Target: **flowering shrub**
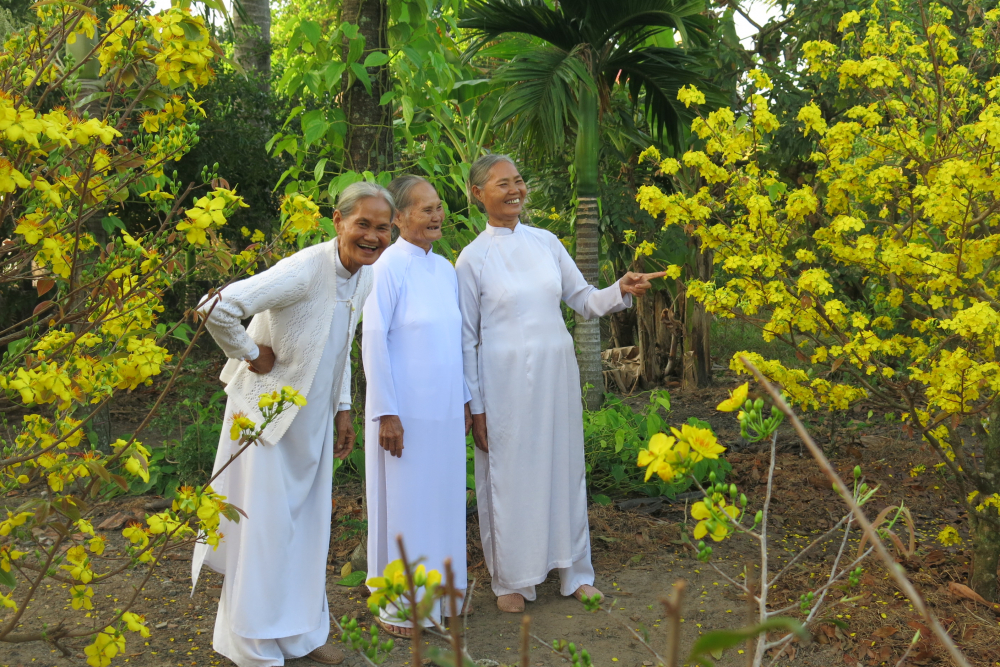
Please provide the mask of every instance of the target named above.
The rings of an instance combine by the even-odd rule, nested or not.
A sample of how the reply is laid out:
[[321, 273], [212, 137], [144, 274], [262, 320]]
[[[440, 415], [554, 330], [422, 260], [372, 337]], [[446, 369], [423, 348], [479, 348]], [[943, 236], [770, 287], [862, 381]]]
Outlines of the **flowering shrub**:
[[[0, 437], [0, 495], [11, 500], [0, 516], [0, 642], [46, 641], [66, 652], [63, 641], [88, 637], [87, 664], [102, 667], [124, 652], [127, 633], [149, 636], [144, 619], [129, 610], [165, 552], [202, 540], [217, 545], [221, 516], [238, 521], [239, 511], [207, 485], [180, 488], [170, 508], [124, 527], [125, 550], [118, 554], [93, 527], [94, 497], [110, 486], [128, 489], [130, 480], [148, 482], [151, 451], [138, 438], [149, 416], [132, 436], [95, 449], [84, 436], [95, 416], [123, 392], [147, 386], [168, 368], [175, 378], [187, 353], [172, 354], [164, 343], [182, 323], [159, 322], [164, 294], [196, 273], [223, 282], [232, 276], [233, 256], [216, 232], [243, 203], [233, 188], [206, 167], [201, 183], [180, 184], [168, 175], [170, 165], [195, 144], [201, 107], [190, 92], [210, 81], [220, 52], [201, 18], [192, 14], [185, 0], [150, 16], [141, 4], [123, 6], [92, 0], [86, 3], [53, 1], [36, 5], [36, 21], [23, 31], [10, 34], [0, 57], [0, 284], [12, 286], [33, 281], [41, 302], [24, 322], [4, 322], [0, 340], [7, 347], [0, 363], [0, 389], [18, 417]], [[66, 605], [79, 614], [78, 622], [31, 621], [24, 615], [36, 592], [49, 579], [68, 584]], [[238, 415], [230, 433], [245, 449], [255, 443], [268, 422], [290, 404], [302, 405], [306, 399], [289, 387], [261, 399], [263, 425]], [[133, 596], [117, 604], [94, 596], [93, 585], [138, 567], [146, 569]], [[149, 222], [127, 234], [113, 212], [125, 202], [147, 206]], [[245, 258], [244, 269], [264, 256], [294, 250], [293, 243]], [[81, 81], [99, 71], [98, 91], [83, 97]], [[62, 92], [73, 102], [70, 107], [56, 106], [52, 100]], [[85, 47], [79, 59], [67, 55], [66, 44]]]
[[[841, 22], [843, 43], [809, 42], [803, 46], [811, 72], [838, 79], [845, 103], [834, 124], [816, 102], [804, 106], [796, 116], [801, 133], [815, 142], [814, 171], [789, 184], [762, 166], [770, 148], [769, 137], [780, 126], [765, 97], [770, 82], [765, 74], [752, 71], [750, 105], [744, 114], [725, 108], [698, 117], [691, 128], [701, 141], [698, 148], [660, 166], [667, 175], [686, 168], [705, 183], [695, 194], [665, 194], [653, 186], [639, 192], [641, 207], [671, 224], [689, 225], [723, 270], [719, 280], [688, 281], [687, 291], [713, 313], [757, 323], [765, 340], [788, 343], [808, 368], [796, 368], [743, 351], [733, 358], [732, 369], [746, 372], [736, 357], [743, 354], [803, 408], [841, 410], [862, 398], [896, 414], [936, 450], [954, 478], [970, 516], [976, 554], [972, 586], [987, 599], [996, 599], [1000, 536], [1000, 436], [996, 431], [1000, 363], [996, 354], [1000, 316], [997, 251], [1000, 246], [1000, 203], [996, 165], [1000, 140], [999, 77], [981, 81], [979, 72], [996, 62], [997, 9], [970, 30], [969, 53], [960, 60], [956, 38], [946, 26], [951, 11], [932, 4], [923, 25], [897, 5], [874, 2], [866, 11], [846, 13]], [[973, 456], [963, 428], [974, 430], [984, 455]], [[702, 98], [690, 89], [681, 98], [685, 104], [698, 106]], [[659, 160], [655, 151], [646, 151], [646, 158]]]

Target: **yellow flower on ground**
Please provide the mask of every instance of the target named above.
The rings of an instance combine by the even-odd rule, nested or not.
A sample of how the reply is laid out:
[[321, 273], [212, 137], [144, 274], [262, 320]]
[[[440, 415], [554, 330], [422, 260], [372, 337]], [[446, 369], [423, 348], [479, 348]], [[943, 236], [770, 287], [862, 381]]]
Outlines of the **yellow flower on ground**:
[[961, 543], [962, 539], [956, 529], [951, 526], [947, 526], [941, 530], [936, 539], [944, 546], [953, 546]]
[[741, 408], [747, 399], [749, 383], [747, 382], [742, 385], [730, 393], [730, 397], [719, 404], [716, 409], [723, 412], [732, 412]]
[[730, 531], [730, 519], [735, 520], [739, 513], [738, 507], [732, 506], [727, 506], [724, 499], [720, 499], [716, 505], [717, 511], [713, 513], [704, 500], [692, 505], [691, 516], [699, 521], [694, 530], [694, 539], [702, 539], [707, 533], [713, 541], [720, 541], [727, 537]]

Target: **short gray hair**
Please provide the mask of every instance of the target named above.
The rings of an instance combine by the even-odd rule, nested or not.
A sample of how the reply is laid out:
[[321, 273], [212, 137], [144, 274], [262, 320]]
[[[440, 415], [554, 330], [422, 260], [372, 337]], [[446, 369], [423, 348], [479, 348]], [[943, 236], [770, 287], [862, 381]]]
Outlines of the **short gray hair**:
[[470, 192], [473, 186], [483, 188], [492, 168], [499, 163], [506, 162], [517, 168], [517, 166], [513, 159], [504, 154], [489, 153], [480, 157], [474, 162], [470, 168], [469, 177], [469, 193], [472, 198], [473, 202], [480, 211], [485, 212], [485, 207], [483, 203]]
[[359, 202], [364, 199], [376, 197], [382, 197], [390, 208], [390, 219], [394, 217], [397, 209], [393, 195], [385, 188], [377, 184], [364, 181], [360, 181], [347, 186], [339, 195], [336, 208], [343, 217], [350, 217]]
[[427, 179], [418, 175], [410, 174], [404, 174], [393, 179], [389, 184], [387, 188], [393, 197], [398, 211], [402, 211], [408, 208], [412, 205], [412, 191], [415, 186], [421, 183], [425, 183], [431, 185]]

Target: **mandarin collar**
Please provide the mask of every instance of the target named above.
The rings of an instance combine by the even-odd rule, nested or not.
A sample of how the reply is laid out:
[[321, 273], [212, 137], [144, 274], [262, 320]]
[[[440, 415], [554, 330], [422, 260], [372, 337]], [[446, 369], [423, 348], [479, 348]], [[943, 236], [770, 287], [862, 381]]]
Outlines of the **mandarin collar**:
[[350, 279], [357, 274], [352, 274], [343, 266], [339, 252], [339, 237], [334, 239], [335, 247], [334, 246], [335, 265], [337, 276], [343, 279]]
[[401, 236], [396, 239], [395, 245], [408, 254], [420, 257], [428, 257], [434, 250], [426, 251], [421, 247], [407, 241]]
[[522, 226], [519, 220], [513, 229], [507, 227], [495, 226], [487, 224], [485, 231], [492, 236], [503, 236], [517, 233]]

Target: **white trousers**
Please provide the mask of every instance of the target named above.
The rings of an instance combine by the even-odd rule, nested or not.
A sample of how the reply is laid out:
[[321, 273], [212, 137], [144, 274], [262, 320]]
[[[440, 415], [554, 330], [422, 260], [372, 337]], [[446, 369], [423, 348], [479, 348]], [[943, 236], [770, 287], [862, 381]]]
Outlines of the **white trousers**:
[[[584, 557], [565, 568], [557, 568], [560, 580], [560, 591], [563, 596], [571, 596], [580, 586], [587, 585], [593, 586], [595, 580], [595, 574], [591, 559], [589, 548]], [[494, 576], [492, 580], [492, 590], [496, 596], [511, 594], [521, 594], [527, 602], [536, 600], [536, 591], [534, 585], [517, 588], [508, 587]]]
[[330, 632], [329, 613], [326, 596], [322, 596], [324, 608], [322, 615], [323, 620], [316, 629], [306, 633], [289, 637], [260, 639], [243, 637], [232, 631], [226, 602], [227, 598], [225, 587], [228, 581], [228, 577], [224, 581], [219, 603], [213, 641], [213, 649], [233, 662], [240, 667], [279, 667], [285, 665], [285, 660], [303, 657], [326, 643]]

